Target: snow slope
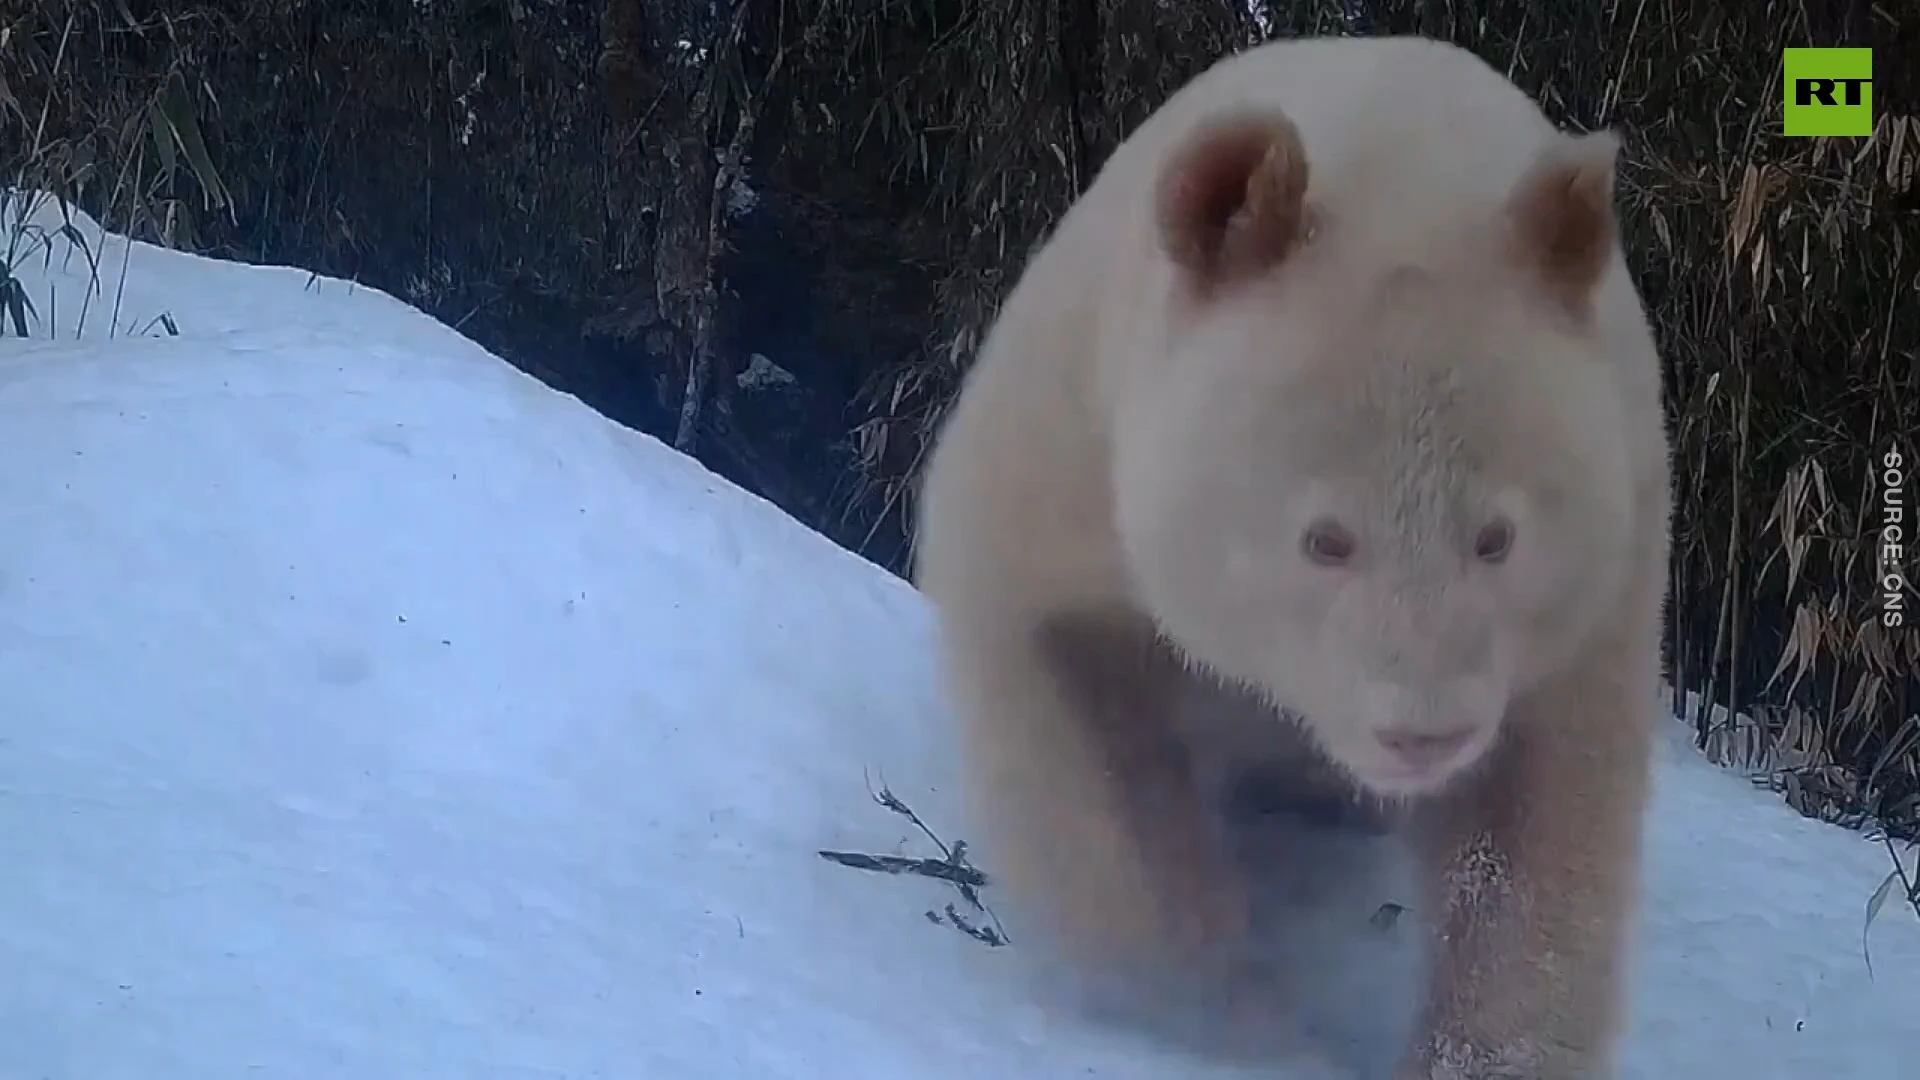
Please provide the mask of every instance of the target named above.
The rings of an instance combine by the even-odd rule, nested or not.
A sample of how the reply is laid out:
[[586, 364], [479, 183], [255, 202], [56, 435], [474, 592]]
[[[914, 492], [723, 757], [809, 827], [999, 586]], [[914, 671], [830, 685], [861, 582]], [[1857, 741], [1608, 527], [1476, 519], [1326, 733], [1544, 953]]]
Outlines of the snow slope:
[[[617, 427], [387, 295], [290, 269], [242, 267], [134, 245], [118, 327], [108, 335], [114, 280], [75, 333], [86, 274], [77, 258], [29, 268], [41, 337], [0, 340], [0, 1074], [24, 1080], [280, 1080], [526, 1077], [685, 1080], [1252, 1076], [1125, 1029], [1043, 1012], [1016, 973], [1016, 947], [991, 949], [924, 915], [958, 898], [938, 881], [871, 874], [822, 861], [816, 848], [934, 855], [917, 829], [867, 796], [882, 779], [947, 840], [963, 838], [921, 606], [913, 591], [651, 439]], [[1875, 977], [1861, 958], [1862, 905], [1885, 873], [1885, 855], [1856, 835], [1810, 821], [1689, 752], [1677, 726], [1660, 772], [1626, 1077], [1894, 1078], [1920, 1048], [1920, 923], [1890, 903], [1871, 933]], [[84, 225], [114, 279], [124, 248]], [[166, 313], [180, 336], [134, 333]]]

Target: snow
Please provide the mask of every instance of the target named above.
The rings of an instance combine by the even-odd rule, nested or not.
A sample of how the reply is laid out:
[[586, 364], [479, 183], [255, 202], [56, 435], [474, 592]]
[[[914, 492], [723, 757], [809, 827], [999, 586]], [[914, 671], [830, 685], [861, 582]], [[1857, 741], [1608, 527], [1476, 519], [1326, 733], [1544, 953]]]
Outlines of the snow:
[[[1019, 945], [992, 949], [925, 915], [959, 899], [944, 883], [835, 866], [816, 850], [935, 855], [918, 830], [868, 797], [882, 780], [948, 841], [967, 837], [952, 791], [952, 751], [930, 664], [927, 614], [912, 590], [652, 439], [618, 427], [382, 292], [285, 268], [253, 268], [122, 243], [83, 221], [106, 280], [81, 326], [84, 262], [61, 251], [18, 268], [43, 320], [33, 340], [0, 339], [0, 965], [0, 1075], [55, 1080], [574, 1078], [1222, 1077], [1257, 1074], [1141, 1032], [1047, 1009], [1019, 969]], [[1864, 905], [1890, 867], [1882, 847], [1812, 820], [1691, 752], [1677, 723], [1662, 751], [1623, 1077], [1892, 1078], [1920, 1044], [1920, 921], [1892, 900], [1871, 929], [1872, 976], [1862, 955]], [[1350, 957], [1404, 948], [1373, 941], [1348, 952], [1349, 1000], [1410, 970]], [[1366, 922], [1352, 898], [1311, 926]], [[1378, 996], [1349, 1009], [1364, 1047]]]

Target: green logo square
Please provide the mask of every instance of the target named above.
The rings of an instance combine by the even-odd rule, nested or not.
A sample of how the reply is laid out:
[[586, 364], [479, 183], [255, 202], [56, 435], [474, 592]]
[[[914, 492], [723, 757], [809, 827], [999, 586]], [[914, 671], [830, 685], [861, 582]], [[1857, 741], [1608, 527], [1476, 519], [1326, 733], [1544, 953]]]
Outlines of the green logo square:
[[1784, 48], [1784, 135], [1796, 137], [1831, 136], [1871, 136], [1873, 129], [1872, 96], [1872, 51], [1868, 48]]

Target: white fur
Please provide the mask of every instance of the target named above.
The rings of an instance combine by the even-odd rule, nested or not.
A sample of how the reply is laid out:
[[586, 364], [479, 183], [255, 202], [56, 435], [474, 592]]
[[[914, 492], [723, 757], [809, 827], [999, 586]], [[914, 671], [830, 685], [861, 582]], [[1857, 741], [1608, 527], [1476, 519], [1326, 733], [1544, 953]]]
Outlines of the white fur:
[[[1084, 957], [1108, 956], [1184, 934], [1232, 937], [1240, 902], [1224, 859], [1196, 849], [1203, 810], [1165, 767], [1116, 768], [1110, 740], [1166, 726], [1158, 684], [1119, 646], [1085, 667], [1136, 696], [1090, 717], [1036, 643], [1063, 620], [1152, 628], [1186, 661], [1301, 715], [1319, 748], [1364, 788], [1411, 806], [1440, 953], [1425, 1014], [1404, 1066], [1406, 1078], [1493, 1078], [1502, 1062], [1530, 1060], [1530, 1080], [1589, 1080], [1606, 1067], [1619, 1010], [1620, 942], [1633, 890], [1666, 581], [1668, 466], [1657, 355], [1610, 218], [1613, 136], [1559, 134], [1523, 92], [1465, 50], [1421, 39], [1302, 39], [1265, 45], [1221, 62], [1171, 98], [1121, 146], [1034, 259], [1006, 303], [942, 430], [922, 491], [917, 579], [939, 609], [945, 668], [963, 724], [974, 808], [989, 826], [998, 879]], [[1331, 520], [1354, 542], [1345, 566], [1305, 558], [1302, 533]], [[1418, 735], [1459, 735], [1452, 757], [1420, 762], [1388, 745]], [[1502, 561], [1475, 557], [1476, 535], [1496, 520], [1512, 524], [1513, 547]], [[1232, 217], [1211, 215], [1222, 178], [1247, 185]], [[1265, 157], [1246, 156], [1244, 139], [1264, 123], [1271, 137]]]

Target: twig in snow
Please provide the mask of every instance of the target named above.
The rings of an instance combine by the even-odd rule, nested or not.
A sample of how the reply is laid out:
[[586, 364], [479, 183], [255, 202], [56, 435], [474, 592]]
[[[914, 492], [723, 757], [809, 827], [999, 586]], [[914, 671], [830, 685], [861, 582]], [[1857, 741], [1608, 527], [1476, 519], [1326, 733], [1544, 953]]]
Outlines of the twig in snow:
[[830, 861], [857, 869], [896, 874], [909, 873], [977, 888], [986, 883], [985, 875], [976, 869], [968, 866], [957, 866], [944, 859], [916, 858], [823, 850], [818, 853]]
[[868, 778], [869, 795], [879, 804], [910, 821], [941, 853], [940, 859], [932, 859], [821, 850], [817, 853], [824, 859], [857, 869], [897, 874], [911, 873], [951, 883], [974, 910], [985, 913], [995, 923], [991, 929], [976, 926], [958, 914], [954, 904], [947, 904], [945, 918], [933, 911], [925, 912], [930, 921], [949, 923], [964, 933], [991, 946], [1007, 944], [1008, 939], [996, 915], [980, 899], [978, 890], [990, 882], [987, 875], [967, 862], [965, 841], [957, 841], [950, 846], [939, 838], [914, 811], [883, 785], [876, 791]]

